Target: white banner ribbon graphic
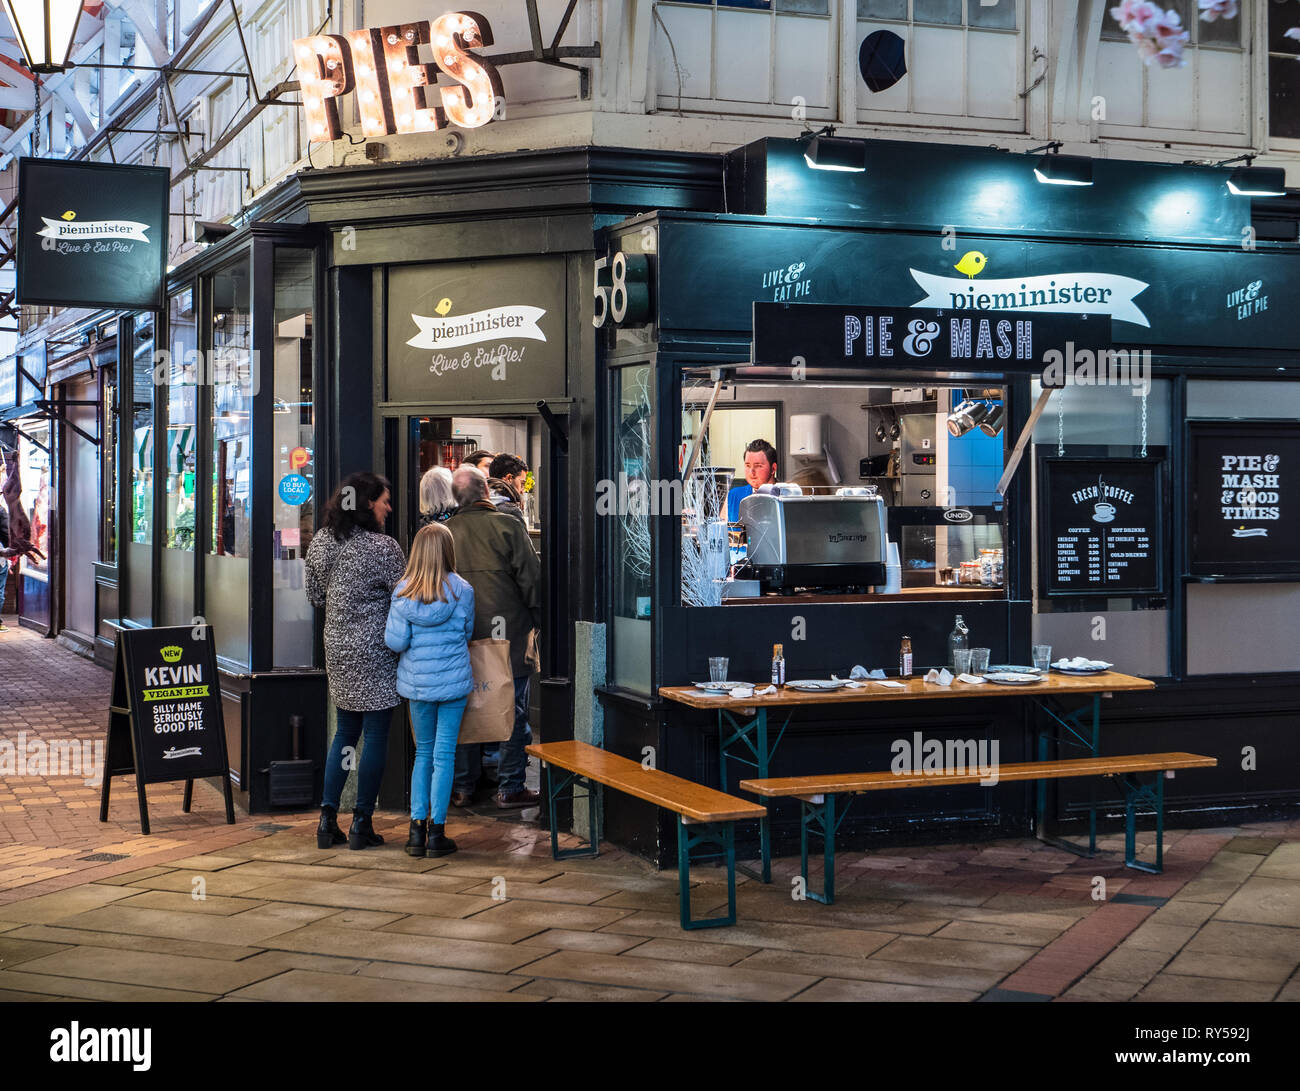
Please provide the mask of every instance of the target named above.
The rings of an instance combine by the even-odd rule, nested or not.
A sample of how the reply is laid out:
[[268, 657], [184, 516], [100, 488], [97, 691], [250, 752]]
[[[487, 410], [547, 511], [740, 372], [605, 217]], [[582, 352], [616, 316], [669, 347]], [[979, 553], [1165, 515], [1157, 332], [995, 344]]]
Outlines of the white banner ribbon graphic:
[[73, 241], [108, 238], [113, 239], [149, 242], [145, 233], [151, 226], [138, 221], [116, 220], [73, 222], [61, 222], [41, 216], [46, 227], [37, 233], [41, 236], [66, 241]]
[[422, 349], [445, 349], [504, 339], [526, 338], [546, 342], [546, 337], [537, 324], [546, 311], [538, 307], [520, 305], [492, 308], [460, 316], [428, 317], [412, 314], [412, 319], [421, 331], [407, 342], [409, 346]]
[[958, 311], [965, 309], [982, 310], [1109, 314], [1115, 319], [1149, 328], [1149, 320], [1134, 302], [1134, 298], [1149, 286], [1146, 282], [1115, 274], [1069, 272], [1046, 275], [990, 280], [975, 280], [962, 277], [937, 276], [911, 268], [910, 273], [926, 295], [912, 306]]

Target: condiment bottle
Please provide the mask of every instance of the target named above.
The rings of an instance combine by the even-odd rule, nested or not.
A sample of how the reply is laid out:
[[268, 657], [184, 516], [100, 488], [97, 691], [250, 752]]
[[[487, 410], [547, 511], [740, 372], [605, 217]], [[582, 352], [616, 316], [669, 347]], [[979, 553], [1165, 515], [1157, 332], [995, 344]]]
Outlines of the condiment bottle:
[[911, 678], [913, 674], [913, 657], [911, 641], [909, 636], [903, 635], [900, 650], [900, 678], [905, 679]]
[[773, 644], [773, 652], [771, 678], [772, 685], [781, 686], [785, 684], [785, 662], [783, 654], [783, 644]]

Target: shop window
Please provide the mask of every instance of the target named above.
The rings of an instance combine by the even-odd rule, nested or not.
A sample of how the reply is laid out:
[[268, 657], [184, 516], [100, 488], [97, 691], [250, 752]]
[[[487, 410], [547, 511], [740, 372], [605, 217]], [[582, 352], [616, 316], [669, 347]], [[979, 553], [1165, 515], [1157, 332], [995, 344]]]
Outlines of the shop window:
[[249, 266], [246, 258], [214, 274], [210, 281], [212, 345], [212, 409], [209, 426], [212, 444], [211, 525], [208, 543], [209, 557], [204, 567], [206, 616], [214, 628], [219, 654], [242, 664], [248, 661], [249, 621], [249, 554], [252, 510], [252, 406], [257, 369], [251, 347]]
[[1268, 87], [1269, 132], [1272, 137], [1300, 139], [1300, 41], [1286, 37], [1287, 31], [1300, 26], [1300, 5], [1289, 3], [1268, 5], [1267, 15]]
[[[49, 424], [34, 420], [22, 421], [18, 447], [20, 456], [21, 503], [31, 522], [31, 543], [45, 556], [40, 560], [34, 555], [25, 556], [21, 563], [21, 575], [39, 585], [34, 597], [38, 599], [45, 598], [44, 610], [48, 610], [48, 587], [50, 567], [50, 540], [51, 498], [50, 494], [51, 468], [50, 446], [51, 438]], [[39, 603], [24, 603], [23, 615], [28, 617], [42, 613]], [[34, 593], [28, 587], [23, 594], [30, 596]]]
[[1192, 380], [1187, 383], [1187, 418], [1223, 419], [1240, 418], [1300, 420], [1300, 388], [1294, 382], [1275, 382]]
[[838, 63], [838, 7], [827, 0], [746, 0], [732, 4], [713, 0], [683, 0], [656, 4], [654, 52], [658, 109], [757, 114], [790, 118], [792, 108], [801, 107], [808, 119], [830, 119], [835, 109]]
[[[1152, 379], [1146, 397], [1135, 385], [1076, 385], [1055, 391], [1033, 433], [1033, 445], [1019, 468], [1017, 478], [1032, 484], [1033, 540], [1037, 544], [1032, 594], [1034, 602], [1033, 641], [1053, 646], [1053, 660], [1080, 656], [1112, 662], [1120, 672], [1153, 678], [1170, 675], [1168, 600], [1176, 591], [1167, 495], [1157, 511], [1150, 497], [1133, 496], [1131, 506], [1116, 502], [1124, 518], [1110, 526], [1129, 524], [1150, 531], [1142, 543], [1126, 547], [1134, 552], [1153, 551], [1162, 565], [1164, 588], [1160, 594], [1111, 594], [1050, 595], [1042, 593], [1050, 564], [1054, 564], [1056, 544], [1045, 542], [1042, 527], [1044, 482], [1037, 477], [1041, 458], [1061, 457], [1096, 462], [1100, 473], [1111, 459], [1117, 467], [1146, 459], [1166, 463], [1159, 473], [1164, 488], [1172, 487], [1172, 468], [1167, 465], [1171, 433], [1171, 382]], [[1088, 552], [1081, 535], [1078, 547], [1082, 568]], [[1031, 383], [1031, 395], [1036, 401], [1041, 387], [1036, 379]], [[1082, 522], [1089, 531], [1097, 530], [1090, 516]]]
[[314, 254], [313, 250], [277, 247], [274, 264], [274, 359], [273, 478], [277, 485], [274, 500], [273, 588], [274, 662], [275, 667], [309, 667], [313, 665], [313, 611], [305, 597], [305, 555], [311, 538], [316, 506], [315, 443], [313, 403], [313, 346]]
[[[682, 393], [682, 470], [700, 435], [704, 436], [683, 489], [681, 602], [688, 606], [720, 606], [724, 594], [751, 597], [754, 589], [726, 588], [724, 578], [758, 582], [761, 593], [789, 593], [795, 586], [816, 593], [886, 591], [892, 576], [873, 567], [881, 563], [880, 518], [885, 519], [884, 561], [898, 548], [898, 590], [917, 591], [964, 586], [977, 598], [1001, 597], [1005, 587], [1005, 513], [996, 489], [1004, 464], [1003, 387], [897, 387], [836, 383], [750, 381], [740, 377], [722, 386], [705, 432], [703, 413], [714, 393], [712, 380], [686, 379]], [[797, 526], [784, 514], [785, 554], [773, 554], [774, 518], [740, 510], [755, 487], [776, 486], [800, 496], [836, 498], [835, 504], [790, 507], [802, 522]], [[804, 569], [808, 584], [777, 568]]]
[[620, 369], [614, 373], [615, 400], [612, 478], [606, 482], [608, 510], [598, 508], [599, 513], [613, 520], [612, 556], [619, 560], [613, 567], [613, 684], [639, 692], [650, 693], [652, 594], [652, 501], [654, 465], [654, 371], [648, 364]]
[[127, 547], [129, 597], [126, 615], [130, 621], [143, 625], [153, 625], [152, 598], [154, 523], [154, 420], [156, 388], [153, 375], [155, 338], [153, 315], [139, 315], [131, 322], [132, 335], [127, 347], [130, 369], [130, 403], [131, 441], [129, 445], [131, 461], [126, 477], [128, 494], [123, 501], [130, 535]]
[[116, 564], [118, 560], [118, 522], [117, 517], [119, 502], [118, 459], [118, 426], [116, 368], [109, 368], [104, 372], [101, 417], [103, 423], [100, 454], [102, 475], [100, 494], [103, 499], [101, 522], [101, 543], [100, 556], [105, 563]]
[[981, 4], [979, 0], [857, 0], [856, 44], [875, 31], [890, 31], [903, 39], [908, 74], [891, 87], [874, 93], [856, 73], [859, 121], [897, 121], [906, 112], [909, 121], [950, 126], [966, 118], [972, 127], [1018, 131], [1024, 123], [1024, 102], [1019, 93], [1024, 84], [1025, 46], [1017, 30], [1023, 23], [1023, 0], [999, 0], [992, 4]]
[[188, 287], [169, 298], [167, 348], [158, 355], [158, 377], [167, 379], [163, 387], [167, 425], [167, 448], [165, 456], [164, 503], [165, 526], [162, 556], [161, 597], [162, 623], [177, 625], [189, 624], [195, 612], [193, 552], [195, 548], [198, 489], [197, 458], [198, 418], [198, 395], [203, 377], [197, 345], [197, 333], [193, 287]]
[[1183, 50], [1184, 66], [1165, 68], [1155, 61], [1146, 64], [1115, 19], [1108, 4], [1103, 18], [1097, 63], [1096, 84], [1101, 100], [1093, 103], [1102, 136], [1136, 135], [1135, 129], [1168, 131], [1170, 139], [1186, 141], [1192, 133], [1229, 134], [1245, 138], [1249, 125], [1250, 79], [1249, 52], [1242, 44], [1249, 41], [1252, 5], [1242, 3], [1237, 17], [1202, 21], [1196, 0], [1161, 0], [1159, 8], [1176, 11], [1189, 38]]

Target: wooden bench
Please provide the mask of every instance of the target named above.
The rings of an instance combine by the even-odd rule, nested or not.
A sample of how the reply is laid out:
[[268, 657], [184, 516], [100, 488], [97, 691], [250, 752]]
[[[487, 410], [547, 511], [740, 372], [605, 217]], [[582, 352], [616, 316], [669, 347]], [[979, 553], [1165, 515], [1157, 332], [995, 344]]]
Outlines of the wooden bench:
[[[688, 929], [734, 925], [736, 918], [734, 821], [744, 819], [762, 819], [767, 808], [655, 769], [646, 769], [639, 763], [576, 740], [526, 746], [527, 752], [545, 763], [553, 858], [557, 860], [579, 856], [596, 856], [599, 851], [599, 819], [604, 786], [647, 801], [677, 814], [681, 927]], [[707, 843], [721, 849], [726, 861], [728, 885], [728, 914], [724, 917], [692, 919], [690, 911], [689, 863], [691, 850]], [[574, 798], [572, 790], [566, 798], [559, 794], [572, 787], [583, 787], [588, 804], [589, 822], [588, 846], [582, 848], [561, 850], [558, 845], [557, 800]], [[563, 770], [567, 775], [554, 782], [552, 769]], [[687, 827], [701, 827], [689, 833]]]
[[[848, 807], [836, 818], [836, 795], [854, 795], [870, 791], [977, 784], [986, 779], [976, 769], [964, 772], [901, 773], [881, 772], [741, 780], [739, 787], [762, 798], [791, 797], [801, 800], [801, 868], [807, 896], [827, 905], [834, 901], [834, 837]], [[1118, 777], [1126, 798], [1126, 866], [1159, 873], [1163, 865], [1163, 786], [1165, 775], [1179, 769], [1217, 766], [1216, 758], [1186, 753], [1174, 752], [999, 765], [993, 770], [998, 781], [1044, 780], [1096, 775]], [[1135, 809], [1142, 801], [1154, 806], [1156, 817], [1156, 861], [1154, 867], [1137, 862], [1135, 847]], [[808, 840], [810, 831], [823, 838], [824, 873], [822, 894], [814, 892], [808, 882]], [[1137, 776], [1143, 773], [1156, 773], [1152, 784], [1141, 784]]]

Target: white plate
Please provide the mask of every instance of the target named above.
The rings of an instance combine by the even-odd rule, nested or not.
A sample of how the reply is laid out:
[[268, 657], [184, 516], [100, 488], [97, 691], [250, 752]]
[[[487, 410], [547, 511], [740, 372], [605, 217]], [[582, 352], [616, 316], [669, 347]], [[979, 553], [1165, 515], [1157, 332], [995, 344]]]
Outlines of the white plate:
[[1032, 666], [1024, 665], [1012, 665], [1003, 664], [990, 666], [985, 673], [1006, 673], [1006, 672], [1038, 675], [1043, 673], [1040, 669]]
[[797, 680], [786, 682], [786, 687], [811, 692], [822, 691], [830, 691], [843, 688], [847, 685], [847, 681], [819, 680]]
[[1042, 682], [1044, 678], [1040, 675], [1029, 674], [1014, 672], [993, 672], [982, 675], [986, 681], [1006, 685], [1024, 685]]
[[1061, 673], [1074, 674], [1095, 674], [1110, 670], [1114, 664], [1099, 660], [1091, 661], [1093, 665], [1083, 666], [1064, 666], [1058, 665], [1069, 661], [1062, 659], [1051, 665], [1053, 669]]
[[728, 692], [735, 688], [750, 684], [737, 681], [722, 681], [718, 682], [699, 682], [693, 683], [696, 688], [707, 691], [720, 692]]

